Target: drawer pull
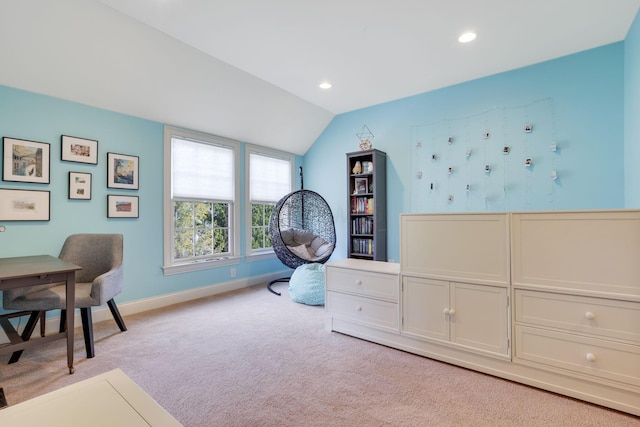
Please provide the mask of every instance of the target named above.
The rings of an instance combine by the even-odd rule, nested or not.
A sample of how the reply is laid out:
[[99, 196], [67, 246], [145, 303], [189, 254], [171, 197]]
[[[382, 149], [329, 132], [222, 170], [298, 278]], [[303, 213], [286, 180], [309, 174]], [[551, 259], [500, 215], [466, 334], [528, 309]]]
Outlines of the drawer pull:
[[356, 311], [362, 311], [362, 306], [356, 306]]
[[363, 283], [362, 279], [357, 279], [355, 283], [357, 284], [355, 285], [359, 285], [359, 286], [363, 284]]
[[589, 320], [593, 320], [595, 318], [595, 314], [591, 312], [586, 312], [584, 316], [585, 316], [585, 318]]
[[590, 362], [594, 362], [596, 360], [596, 356], [595, 355], [591, 353], [587, 353], [586, 355], [586, 359]]

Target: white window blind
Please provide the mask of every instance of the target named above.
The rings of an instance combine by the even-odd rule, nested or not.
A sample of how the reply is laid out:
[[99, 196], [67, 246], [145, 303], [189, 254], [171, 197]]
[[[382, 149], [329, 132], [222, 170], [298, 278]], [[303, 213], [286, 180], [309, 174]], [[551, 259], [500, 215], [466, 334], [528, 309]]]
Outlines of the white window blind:
[[291, 164], [289, 160], [269, 156], [257, 153], [250, 153], [250, 202], [276, 202], [291, 191]]
[[234, 201], [234, 153], [232, 149], [220, 146], [173, 137], [172, 142], [172, 198], [198, 199], [228, 201]]

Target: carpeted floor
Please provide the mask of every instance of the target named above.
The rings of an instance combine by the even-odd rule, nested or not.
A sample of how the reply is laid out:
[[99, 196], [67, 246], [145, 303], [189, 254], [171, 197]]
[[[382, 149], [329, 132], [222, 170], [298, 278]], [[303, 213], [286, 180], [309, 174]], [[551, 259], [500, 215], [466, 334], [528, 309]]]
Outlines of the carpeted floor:
[[64, 340], [25, 353], [18, 364], [6, 365], [9, 355], [3, 355], [0, 364], [0, 384], [10, 405], [115, 368], [120, 368], [184, 425], [189, 427], [208, 426], [640, 426], [640, 418], [435, 361], [336, 333], [325, 332], [323, 308], [292, 303], [286, 292], [286, 285], [280, 285], [282, 298], [269, 293], [264, 285], [124, 318], [129, 330], [121, 334], [112, 320], [95, 324], [96, 358], [85, 359], [81, 330], [77, 328], [74, 375], [67, 374]]

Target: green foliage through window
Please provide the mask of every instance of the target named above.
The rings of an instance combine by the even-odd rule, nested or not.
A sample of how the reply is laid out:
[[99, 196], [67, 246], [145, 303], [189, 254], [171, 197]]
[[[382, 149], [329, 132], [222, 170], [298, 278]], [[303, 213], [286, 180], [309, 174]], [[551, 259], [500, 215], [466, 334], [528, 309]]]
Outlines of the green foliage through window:
[[267, 249], [272, 247], [269, 233], [269, 223], [271, 215], [275, 206], [273, 203], [251, 203], [251, 215], [252, 219], [251, 230], [251, 250]]
[[228, 255], [230, 251], [229, 218], [229, 203], [174, 201], [174, 259], [204, 258], [214, 256]]

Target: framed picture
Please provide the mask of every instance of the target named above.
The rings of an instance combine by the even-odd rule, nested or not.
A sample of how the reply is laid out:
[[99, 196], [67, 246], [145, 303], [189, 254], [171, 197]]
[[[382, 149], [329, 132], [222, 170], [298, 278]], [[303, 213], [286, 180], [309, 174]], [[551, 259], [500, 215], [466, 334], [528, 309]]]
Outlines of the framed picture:
[[136, 156], [126, 155], [114, 153], [107, 153], [107, 188], [133, 189], [137, 190], [139, 187], [139, 158]]
[[362, 194], [367, 193], [368, 189], [368, 179], [366, 178], [355, 178], [355, 192], [358, 194]]
[[70, 136], [62, 135], [61, 139], [62, 141], [61, 160], [66, 161], [92, 164], [96, 165], [98, 162], [98, 141]]
[[92, 176], [91, 173], [69, 172], [69, 192], [68, 199], [74, 199], [91, 200], [91, 180]]
[[50, 168], [50, 144], [46, 143], [3, 137], [3, 181], [10, 181], [49, 184]]
[[50, 191], [27, 190], [5, 189], [0, 189], [0, 221], [50, 221]]
[[108, 204], [107, 218], [139, 218], [139, 200], [138, 196], [116, 195], [108, 195]]

